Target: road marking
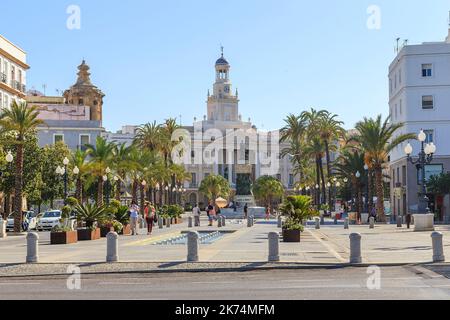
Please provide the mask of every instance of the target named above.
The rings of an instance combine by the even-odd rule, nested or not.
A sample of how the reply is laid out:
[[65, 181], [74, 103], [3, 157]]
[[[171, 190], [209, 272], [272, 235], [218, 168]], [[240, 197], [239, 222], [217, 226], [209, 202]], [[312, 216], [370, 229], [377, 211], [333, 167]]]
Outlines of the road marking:
[[0, 286], [5, 285], [41, 285], [41, 283], [33, 282], [19, 282], [9, 283], [3, 282], [5, 283], [0, 283]]
[[307, 229], [308, 232], [319, 242], [325, 247], [326, 247], [328, 251], [340, 261], [342, 262], [346, 262], [348, 261], [341, 256], [340, 257], [339, 253], [335, 251], [332, 247], [321, 239], [315, 234], [310, 230]]
[[191, 282], [191, 284], [215, 284], [213, 285], [218, 284], [234, 284], [237, 282]]

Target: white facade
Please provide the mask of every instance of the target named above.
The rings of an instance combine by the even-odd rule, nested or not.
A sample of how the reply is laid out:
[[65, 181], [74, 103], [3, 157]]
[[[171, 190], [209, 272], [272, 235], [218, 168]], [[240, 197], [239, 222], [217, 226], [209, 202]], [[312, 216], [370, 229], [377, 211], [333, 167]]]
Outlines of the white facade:
[[135, 137], [138, 126], [132, 125], [126, 125], [121, 127], [123, 128], [115, 133], [111, 132], [105, 132], [101, 135], [109, 142], [113, 142], [117, 144], [125, 144], [126, 146], [130, 146], [133, 142]]
[[13, 100], [23, 101], [25, 97], [26, 87], [26, 72], [29, 68], [26, 62], [26, 53], [21, 49], [0, 35], [0, 107], [9, 107]]
[[[392, 123], [404, 123], [404, 127], [397, 133], [418, 133], [422, 128], [427, 134], [427, 142], [432, 142], [438, 147], [432, 165], [428, 166], [426, 175], [436, 174], [440, 170], [444, 172], [450, 170], [450, 29], [448, 38], [443, 42], [435, 42], [404, 46], [389, 67], [389, 102], [390, 114]], [[406, 142], [393, 150], [390, 156], [390, 167], [392, 187], [393, 212], [399, 214], [405, 214], [409, 211], [413, 211], [417, 204], [418, 182], [416, 168], [412, 165], [407, 163], [404, 149]], [[420, 151], [420, 143], [416, 141], [410, 141], [414, 149], [412, 156], [416, 156]]]

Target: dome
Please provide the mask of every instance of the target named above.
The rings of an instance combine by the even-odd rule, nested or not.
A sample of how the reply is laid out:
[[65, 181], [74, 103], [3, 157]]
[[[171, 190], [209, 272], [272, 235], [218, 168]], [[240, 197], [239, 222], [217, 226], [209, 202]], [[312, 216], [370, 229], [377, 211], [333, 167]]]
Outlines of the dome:
[[228, 61], [223, 57], [223, 55], [216, 61], [216, 65], [229, 65]]

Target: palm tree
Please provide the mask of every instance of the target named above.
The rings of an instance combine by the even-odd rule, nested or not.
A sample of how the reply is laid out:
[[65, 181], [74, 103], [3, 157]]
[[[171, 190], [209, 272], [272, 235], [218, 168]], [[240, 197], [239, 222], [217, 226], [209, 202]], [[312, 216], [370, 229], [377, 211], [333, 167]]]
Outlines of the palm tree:
[[114, 147], [113, 152], [114, 156], [112, 165], [114, 170], [117, 174], [117, 177], [115, 189], [115, 199], [120, 201], [122, 183], [126, 180], [127, 176], [127, 172], [135, 169], [137, 165], [130, 157], [130, 155], [134, 149], [134, 146], [127, 146], [123, 143]]
[[256, 180], [253, 186], [252, 190], [254, 195], [256, 199], [263, 201], [266, 207], [272, 212], [272, 203], [275, 198], [282, 198], [284, 193], [284, 189], [282, 183], [278, 180], [273, 177], [269, 176], [262, 176]]
[[87, 151], [90, 155], [90, 160], [89, 164], [90, 170], [93, 175], [97, 177], [97, 206], [101, 207], [103, 204], [103, 194], [104, 182], [103, 178], [106, 173], [106, 169], [113, 164], [113, 160], [114, 154], [115, 144], [111, 142], [108, 142], [103, 138], [99, 136], [96, 140], [96, 145], [87, 145]]
[[15, 160], [15, 186], [14, 209], [14, 232], [21, 232], [22, 228], [23, 187], [23, 183], [24, 139], [25, 135], [34, 131], [39, 125], [44, 124], [42, 120], [38, 119], [39, 112], [35, 106], [28, 107], [27, 102], [18, 103], [14, 100], [11, 105], [11, 109], [3, 108], [0, 114], [0, 127], [2, 132], [14, 132], [16, 135], [14, 142], [17, 146], [17, 150]]
[[408, 140], [416, 139], [415, 134], [396, 134], [397, 131], [403, 127], [404, 123], [399, 123], [393, 124], [389, 122], [390, 118], [386, 118], [384, 122], [382, 121], [382, 117], [380, 114], [376, 119], [368, 118], [364, 118], [364, 120], [357, 123], [355, 127], [359, 134], [354, 138], [359, 144], [361, 149], [365, 156], [366, 162], [371, 163], [375, 176], [375, 188], [377, 199], [376, 207], [377, 211], [377, 220], [382, 222], [386, 221], [384, 206], [383, 169], [387, 162], [389, 153], [398, 145]]
[[74, 167], [78, 168], [79, 173], [75, 176], [77, 177], [76, 182], [76, 192], [75, 197], [81, 205], [83, 198], [83, 182], [85, 177], [89, 172], [89, 165], [87, 160], [89, 153], [88, 151], [84, 151], [79, 149], [72, 153], [72, 163]]
[[157, 125], [156, 121], [154, 122], [145, 124], [139, 127], [136, 132], [135, 141], [134, 139], [135, 144], [142, 148], [148, 149], [152, 151], [156, 150], [157, 152], [160, 148], [161, 140], [161, 126]]
[[224, 198], [228, 198], [230, 193], [230, 186], [228, 181], [223, 177], [219, 175], [210, 175], [202, 180], [199, 188], [199, 192], [203, 193], [209, 200], [214, 202], [219, 196]]

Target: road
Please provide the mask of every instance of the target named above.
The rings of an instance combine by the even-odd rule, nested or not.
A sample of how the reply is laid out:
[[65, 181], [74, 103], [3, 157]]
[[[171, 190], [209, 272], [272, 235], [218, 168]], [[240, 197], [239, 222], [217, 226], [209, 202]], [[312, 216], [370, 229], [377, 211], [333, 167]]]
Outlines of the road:
[[[368, 273], [366, 268], [351, 268], [255, 271], [219, 273], [175, 273], [151, 274], [81, 275], [81, 290], [68, 290], [67, 277], [0, 278], [0, 299], [59, 299], [88, 299], [97, 300], [122, 299], [197, 300], [218, 300], [229, 299], [236, 300], [313, 299], [341, 300], [350, 299], [450, 299], [450, 280], [421, 267], [381, 267], [380, 272], [381, 277], [380, 290], [367, 288]], [[69, 281], [71, 285], [77, 281]], [[372, 285], [377, 282], [369, 281]]]

